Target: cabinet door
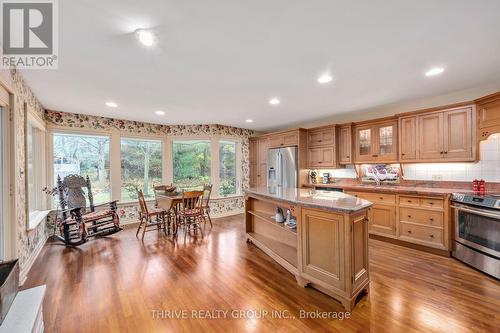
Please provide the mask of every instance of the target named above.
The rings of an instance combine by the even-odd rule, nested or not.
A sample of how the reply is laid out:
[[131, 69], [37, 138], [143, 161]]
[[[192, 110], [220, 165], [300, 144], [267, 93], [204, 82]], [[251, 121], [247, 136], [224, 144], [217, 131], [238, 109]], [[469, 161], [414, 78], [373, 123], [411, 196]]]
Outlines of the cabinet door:
[[292, 131], [294, 132], [287, 133], [283, 135], [283, 142], [284, 146], [293, 146], [298, 145], [298, 132], [296, 131]]
[[258, 161], [258, 143], [257, 139], [250, 139], [249, 142], [249, 163], [257, 163]]
[[397, 161], [397, 121], [392, 122], [386, 123], [374, 126], [375, 142], [376, 142], [375, 153], [371, 156], [376, 160], [385, 162], [390, 161]]
[[369, 232], [375, 234], [386, 236], [396, 237], [396, 210], [395, 206], [383, 205], [376, 204], [371, 207], [369, 211]]
[[254, 187], [258, 186], [258, 164], [256, 163], [250, 163], [249, 168], [249, 183], [250, 187]]
[[419, 160], [432, 160], [443, 159], [444, 152], [443, 143], [443, 112], [438, 113], [434, 113], [426, 115], [422, 115], [418, 117], [419, 139]]
[[345, 289], [345, 277], [344, 261], [345, 256], [344, 233], [345, 235], [344, 226], [345, 222], [343, 216], [339, 214], [327, 213], [309, 209], [302, 209], [301, 229], [302, 261], [300, 269], [304, 276], [312, 280], [318, 280], [343, 290]]
[[352, 143], [351, 130], [351, 126], [343, 126], [339, 128], [338, 141], [338, 148], [339, 164], [348, 164], [352, 163]]
[[447, 160], [465, 159], [472, 158], [472, 108], [466, 108], [462, 109], [454, 110], [444, 112], [444, 158]]
[[284, 146], [284, 136], [282, 135], [274, 135], [269, 138], [269, 147], [279, 147]]
[[401, 118], [399, 123], [400, 129], [400, 136], [399, 140], [400, 144], [400, 160], [415, 160], [417, 157], [417, 124], [416, 117]]
[[308, 148], [308, 166], [314, 168], [318, 168], [335, 167], [335, 155], [333, 147], [324, 147], [320, 148]]
[[269, 144], [268, 138], [260, 138], [258, 142], [258, 163], [267, 163], [268, 144]]
[[325, 146], [330, 145], [334, 145], [335, 140], [334, 139], [334, 130], [333, 126], [328, 128], [323, 128], [315, 130], [308, 131], [308, 147]]
[[500, 126], [500, 96], [499, 98], [490, 102], [482, 104], [478, 106], [479, 110], [479, 120], [480, 128], [484, 128], [494, 126]]
[[267, 164], [265, 163], [260, 163], [258, 167], [257, 182], [259, 187], [260, 186], [267, 186]]
[[373, 154], [374, 156], [373, 140], [374, 142], [373, 135], [373, 129], [371, 125], [367, 126], [357, 126], [355, 129], [355, 162], [371, 161], [374, 159]]

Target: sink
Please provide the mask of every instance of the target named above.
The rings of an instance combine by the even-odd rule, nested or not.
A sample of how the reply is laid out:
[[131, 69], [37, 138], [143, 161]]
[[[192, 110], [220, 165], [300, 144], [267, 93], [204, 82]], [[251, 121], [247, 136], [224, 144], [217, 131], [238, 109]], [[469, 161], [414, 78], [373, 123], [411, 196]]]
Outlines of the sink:
[[8, 312], [11, 305], [18, 292], [19, 278], [19, 268], [18, 259], [12, 261], [2, 262], [0, 264], [0, 326]]

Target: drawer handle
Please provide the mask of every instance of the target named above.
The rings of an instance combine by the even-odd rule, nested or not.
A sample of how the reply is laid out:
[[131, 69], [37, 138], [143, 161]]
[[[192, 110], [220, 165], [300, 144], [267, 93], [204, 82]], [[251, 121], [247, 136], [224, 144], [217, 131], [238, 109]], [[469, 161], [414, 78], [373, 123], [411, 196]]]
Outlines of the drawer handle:
[[434, 203], [433, 202], [429, 202], [430, 205], [434, 205]]
[[412, 233], [411, 230], [408, 230], [407, 233], [410, 234]]
[[408, 218], [412, 218], [412, 216], [410, 215], [408, 215]]
[[431, 221], [434, 221], [434, 219], [432, 218], [428, 219]]
[[322, 142], [322, 140], [318, 140], [318, 142]]
[[378, 155], [374, 154], [376, 155], [372, 155], [372, 157], [378, 157]]
[[406, 202], [411, 203], [412, 203], [412, 200], [409, 200]]
[[431, 233], [430, 238], [434, 238], [434, 235], [432, 234]]
[[381, 200], [384, 200], [384, 198], [382, 197], [378, 198]]
[[350, 156], [346, 156], [346, 158], [350, 158]]

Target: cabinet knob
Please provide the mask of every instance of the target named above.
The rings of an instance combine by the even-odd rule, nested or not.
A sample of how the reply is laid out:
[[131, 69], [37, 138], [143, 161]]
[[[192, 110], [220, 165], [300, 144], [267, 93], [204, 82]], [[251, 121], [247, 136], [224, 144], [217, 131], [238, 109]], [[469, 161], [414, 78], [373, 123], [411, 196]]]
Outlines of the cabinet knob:
[[434, 205], [434, 203], [433, 202], [429, 202], [430, 205]]
[[409, 215], [408, 214], [408, 218], [411, 218], [413, 216]]
[[373, 157], [377, 157], [379, 156], [375, 154], [373, 155], [371, 156]]
[[405, 153], [401, 153], [402, 156], [405, 156]]
[[409, 235], [410, 234], [413, 232], [410, 230], [407, 231]]
[[449, 151], [445, 151], [444, 154], [447, 154], [448, 152]]
[[412, 200], [409, 200], [406, 202], [411, 203], [412, 203]]
[[322, 142], [322, 140], [318, 140], [318, 142]]
[[434, 235], [432, 234], [428, 237], [433, 238], [434, 238]]
[[441, 150], [440, 154], [444, 154], [443, 150], [442, 152]]
[[385, 198], [381, 197], [378, 199], [382, 200]]
[[431, 221], [434, 221], [434, 219], [432, 218], [428, 219]]
[[346, 158], [350, 158], [350, 156], [346, 156]]

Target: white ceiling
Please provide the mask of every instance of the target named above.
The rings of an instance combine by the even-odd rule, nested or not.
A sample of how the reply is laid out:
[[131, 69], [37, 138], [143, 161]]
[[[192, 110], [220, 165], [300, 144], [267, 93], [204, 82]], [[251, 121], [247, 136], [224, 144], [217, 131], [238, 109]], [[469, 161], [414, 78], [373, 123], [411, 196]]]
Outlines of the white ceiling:
[[[76, 1], [59, 1], [60, 20], [59, 69], [23, 71], [24, 77], [46, 108], [56, 110], [167, 124], [217, 123], [260, 130], [266, 130], [399, 101], [438, 95], [491, 81], [500, 78], [500, 1], [440, 0], [409, 1], [393, 0], [350, 1], [280, 0], [155, 0], [80, 0]], [[133, 32], [136, 28], [149, 28], [156, 32], [158, 42], [152, 49], [139, 44]], [[328, 85], [319, 85], [315, 79], [327, 69], [335, 79]], [[433, 65], [447, 68], [442, 75], [430, 78], [423, 76]], [[282, 101], [279, 106], [271, 106], [266, 101], [277, 95]], [[120, 106], [115, 109], [104, 106], [105, 101], [115, 101]], [[153, 112], [160, 109], [166, 111], [166, 116], [158, 116]], [[253, 124], [244, 123], [247, 118], [255, 119]]]

